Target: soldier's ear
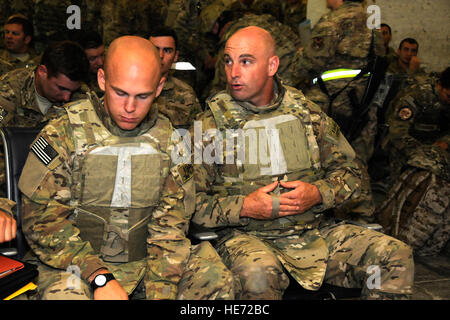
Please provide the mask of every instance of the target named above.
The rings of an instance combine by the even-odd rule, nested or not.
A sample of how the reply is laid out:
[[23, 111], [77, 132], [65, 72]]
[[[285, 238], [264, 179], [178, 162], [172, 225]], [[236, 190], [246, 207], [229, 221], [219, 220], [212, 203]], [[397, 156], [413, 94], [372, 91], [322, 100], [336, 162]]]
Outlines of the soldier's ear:
[[269, 76], [271, 77], [275, 75], [278, 69], [279, 65], [279, 57], [277, 56], [273, 56], [269, 58], [268, 73]]
[[179, 55], [179, 51], [177, 49], [175, 53], [175, 59], [174, 57], [173, 63], [176, 63], [178, 60]]
[[32, 39], [33, 38], [29, 35], [26, 35], [24, 39], [26, 44], [29, 45]]
[[99, 87], [102, 91], [105, 91], [105, 70], [104, 72], [103, 68], [99, 68], [97, 72], [97, 79]]
[[163, 88], [166, 81], [166, 77], [162, 76], [158, 85], [156, 89], [156, 93], [155, 98], [157, 98], [160, 94]]
[[40, 64], [37, 69], [37, 72], [40, 78], [43, 79], [48, 77], [48, 73], [47, 68], [45, 65]]

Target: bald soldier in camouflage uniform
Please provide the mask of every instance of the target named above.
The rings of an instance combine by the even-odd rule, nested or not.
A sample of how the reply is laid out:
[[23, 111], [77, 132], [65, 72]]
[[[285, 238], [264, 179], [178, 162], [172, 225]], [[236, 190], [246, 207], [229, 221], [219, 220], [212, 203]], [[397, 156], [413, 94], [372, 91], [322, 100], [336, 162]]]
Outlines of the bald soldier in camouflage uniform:
[[248, 14], [231, 23], [228, 30], [220, 41], [221, 48], [219, 52], [215, 69], [215, 74], [210, 93], [211, 95], [225, 89], [226, 85], [226, 77], [224, 72], [223, 49], [226, 42], [237, 30], [249, 26], [257, 26], [268, 30], [276, 41], [276, 48], [277, 54], [280, 58], [280, 66], [278, 72], [278, 74], [283, 83], [290, 85], [294, 85], [297, 78], [296, 72], [293, 66], [294, 57], [297, 53], [298, 48], [300, 45], [300, 39], [298, 35], [292, 31], [290, 27], [281, 23], [271, 15], [267, 14], [260, 15], [252, 14]]
[[[66, 114], [48, 124], [34, 142], [20, 179], [19, 186], [24, 195], [24, 212], [23, 223], [25, 235], [33, 252], [40, 260], [38, 289], [43, 299], [126, 299], [132, 294], [149, 299], [233, 299], [232, 277], [208, 241], [192, 247], [186, 236], [190, 218], [194, 210], [194, 185], [191, 165], [173, 165], [171, 158], [174, 145], [171, 139], [173, 129], [168, 119], [158, 114], [157, 109], [150, 106], [164, 84], [160, 71], [160, 63], [157, 51], [149, 41], [143, 38], [129, 36], [116, 39], [110, 46], [105, 62], [105, 70], [99, 69], [99, 85], [105, 92], [105, 101], [100, 101], [95, 96], [66, 105]], [[77, 285], [67, 280], [73, 276], [68, 270], [78, 270]], [[105, 276], [106, 285], [96, 281]]]
[[151, 31], [149, 40], [154, 44], [159, 51], [161, 62], [161, 69], [162, 75], [166, 80], [162, 92], [155, 102], [159, 112], [168, 117], [172, 124], [176, 128], [183, 128], [188, 129], [193, 123], [194, 118], [202, 109], [193, 89], [189, 84], [175, 77], [171, 74], [171, 67], [178, 59], [179, 52], [178, 49], [178, 37], [173, 29], [165, 27], [158, 27]]
[[388, 193], [388, 197], [378, 210], [377, 217], [388, 233], [404, 241], [412, 246], [416, 255], [437, 255], [450, 239], [450, 155], [448, 147], [450, 142], [450, 67], [441, 74], [439, 79], [431, 76], [425, 81], [414, 84], [404, 89], [392, 102], [391, 107], [393, 111], [388, 119], [389, 128], [388, 141], [386, 149], [390, 156], [391, 179], [394, 185]]
[[[362, 298], [374, 299], [407, 298], [411, 295], [414, 270], [411, 249], [403, 243], [385, 235], [359, 226], [334, 223], [334, 218], [329, 210], [359, 196], [360, 190], [360, 172], [354, 161], [354, 151], [343, 136], [335, 122], [298, 90], [281, 84], [275, 75], [279, 62], [275, 52], [273, 39], [267, 31], [254, 26], [238, 30], [228, 41], [224, 50], [228, 89], [208, 99], [209, 109], [200, 117], [201, 129], [197, 122], [193, 129], [195, 141], [194, 168], [197, 190], [196, 212], [192, 221], [207, 227], [221, 227], [217, 250], [235, 277], [235, 291], [238, 299], [281, 299], [289, 281], [285, 271], [289, 272], [296, 281], [308, 290], [318, 290], [324, 282], [346, 287], [362, 287]], [[380, 287], [369, 286], [368, 279], [369, 266], [380, 267]], [[200, 131], [204, 132], [203, 140], [195, 137]]]

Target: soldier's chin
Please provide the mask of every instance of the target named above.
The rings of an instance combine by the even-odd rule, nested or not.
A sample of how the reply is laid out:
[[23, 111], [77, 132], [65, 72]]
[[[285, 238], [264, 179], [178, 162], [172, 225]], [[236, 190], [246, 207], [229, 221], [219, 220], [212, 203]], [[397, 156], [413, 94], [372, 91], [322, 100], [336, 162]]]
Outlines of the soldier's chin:
[[136, 122], [122, 121], [118, 122], [116, 122], [116, 124], [120, 129], [128, 131], [134, 130], [138, 125]]
[[231, 87], [230, 92], [231, 96], [236, 100], [240, 101], [244, 101], [245, 99], [245, 94], [239, 90], [235, 90], [232, 88]]

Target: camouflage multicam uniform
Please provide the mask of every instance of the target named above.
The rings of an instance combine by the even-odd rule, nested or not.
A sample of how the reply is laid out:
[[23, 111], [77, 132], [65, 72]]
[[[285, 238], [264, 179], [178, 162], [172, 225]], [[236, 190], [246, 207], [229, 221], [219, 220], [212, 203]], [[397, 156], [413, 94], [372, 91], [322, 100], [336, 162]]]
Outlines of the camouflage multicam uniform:
[[[225, 140], [225, 130], [242, 129], [241, 142], [235, 143], [233, 137], [234, 148], [227, 145], [223, 147], [223, 160], [215, 147], [215, 161], [211, 164], [194, 165], [197, 193], [196, 211], [192, 221], [207, 227], [223, 227], [219, 232], [221, 237], [216, 247], [227, 265], [235, 276], [235, 293], [239, 299], [280, 299], [289, 282], [283, 267], [307, 290], [318, 290], [324, 282], [347, 287], [363, 287], [362, 296], [366, 298], [404, 298], [411, 294], [414, 270], [411, 249], [401, 242], [377, 232], [357, 226], [336, 223], [328, 210], [360, 195], [360, 172], [354, 161], [354, 152], [341, 133], [337, 124], [299, 91], [276, 82], [276, 94], [273, 102], [266, 107], [256, 107], [247, 103], [239, 103], [224, 91], [208, 99], [209, 110], [200, 117], [205, 138], [195, 144], [196, 154], [208, 155], [218, 138]], [[280, 217], [269, 220], [260, 220], [239, 217], [245, 196], [277, 179], [300, 180], [315, 185], [321, 194], [322, 202], [299, 215]], [[370, 265], [379, 265], [381, 269], [381, 288], [371, 290], [364, 285], [368, 275], [366, 271]], [[285, 190], [280, 186], [273, 196], [273, 209], [278, 195]], [[259, 159], [250, 160], [254, 153], [260, 154]], [[265, 150], [267, 158], [263, 159], [259, 150]], [[245, 154], [244, 160], [237, 157], [241, 151]], [[215, 127], [221, 130], [213, 135]], [[248, 142], [252, 135], [255, 140]]]
[[[352, 113], [352, 109], [348, 94], [349, 90], [355, 89], [357, 98], [361, 99], [367, 82], [367, 78], [356, 80], [335, 99], [330, 110], [328, 105], [329, 100], [325, 93], [316, 85], [309, 90], [306, 83], [310, 83], [312, 79], [327, 71], [343, 68], [357, 70], [362, 69], [367, 63], [367, 57], [372, 39], [372, 30], [366, 27], [367, 14], [361, 4], [353, 2], [345, 2], [340, 7], [324, 15], [313, 28], [310, 41], [303, 50], [296, 64], [299, 75], [299, 85], [308, 97], [318, 104], [344, 128], [348, 124], [341, 122], [349, 119]], [[362, 141], [355, 140], [352, 144], [358, 154], [362, 155], [365, 162], [371, 155], [373, 144], [373, 137], [376, 132], [376, 112], [372, 112], [369, 123], [362, 133]], [[340, 78], [324, 82], [330, 95], [342, 89], [351, 79], [347, 78]], [[385, 50], [379, 30], [373, 29], [374, 53], [383, 57]]]
[[390, 156], [391, 178], [394, 184], [386, 199], [377, 211], [377, 217], [388, 233], [406, 242], [412, 246], [416, 255], [437, 255], [450, 238], [450, 154], [448, 148], [444, 149], [433, 143], [442, 141], [449, 145], [450, 141], [450, 106], [444, 104], [440, 101], [436, 86], [437, 79], [431, 77], [426, 81], [417, 83], [405, 88], [391, 103], [392, 112], [388, 120], [389, 128], [387, 150]]
[[176, 32], [179, 42], [178, 49], [181, 53], [189, 56], [194, 55], [199, 47], [201, 47], [201, 42], [199, 42], [199, 33], [200, 28], [199, 25], [200, 21], [199, 16], [202, 10], [213, 2], [212, 0], [204, 0], [200, 1], [194, 0], [171, 0], [167, 10], [167, 14], [165, 24]]
[[[406, 70], [399, 64], [397, 56], [391, 58], [391, 61], [387, 68], [386, 72], [393, 74], [406, 74], [410, 76], [413, 75], [417, 75], [424, 74], [426, 73], [424, 68], [420, 67], [419, 68], [419, 69], [414, 72], [412, 72], [408, 70]], [[393, 59], [396, 58], [397, 58], [397, 59]]]
[[188, 129], [193, 123], [193, 121], [196, 116], [202, 109], [194, 91], [188, 84], [170, 75], [167, 80], [160, 95], [155, 102], [158, 106], [159, 112], [168, 117], [174, 127]]
[[[232, 278], [211, 245], [207, 241], [192, 247], [186, 236], [190, 218], [194, 210], [194, 185], [191, 165], [172, 165], [171, 156], [174, 145], [171, 140], [172, 130], [170, 122], [153, 108], [147, 118], [134, 130], [124, 131], [117, 127], [106, 113], [100, 100], [94, 95], [89, 98], [66, 105], [67, 114], [49, 123], [41, 132], [33, 144], [18, 185], [24, 195], [24, 213], [23, 221], [24, 233], [34, 254], [40, 259], [40, 271], [38, 289], [44, 299], [61, 299], [92, 298], [86, 279], [99, 268], [108, 268], [129, 295], [140, 283], [144, 285], [147, 299], [233, 299]], [[79, 287], [65, 281], [70, 274], [64, 271], [68, 268], [79, 270]]]
[[389, 63], [390, 63], [397, 60], [398, 59], [398, 55], [396, 50], [389, 46], [386, 50], [385, 52], [385, 56]]
[[293, 31], [299, 34], [299, 24], [306, 19], [307, 0], [289, 0], [281, 2], [282, 16], [283, 16], [281, 21], [285, 24], [289, 25]]
[[[35, 69], [23, 68], [14, 70], [4, 75], [0, 79], [0, 126], [33, 127], [42, 125], [51, 119], [58, 117], [63, 110], [62, 105], [52, 105], [44, 116], [38, 106], [36, 98], [35, 79]], [[0, 152], [0, 185], [5, 183], [4, 168], [4, 159], [3, 152]], [[72, 100], [75, 100], [83, 96], [82, 90], [72, 95]]]
[[41, 56], [37, 54], [34, 50], [30, 49], [28, 53], [29, 55], [26, 60], [22, 60], [15, 57], [7, 50], [6, 49], [1, 51], [0, 52], [0, 59], [4, 60], [13, 65], [13, 69], [24, 68], [28, 68], [32, 69], [37, 66], [40, 62], [41, 58]]
[[293, 66], [293, 58], [297, 53], [298, 48], [300, 44], [300, 39], [298, 35], [292, 31], [290, 27], [281, 23], [271, 15], [267, 14], [260, 15], [248, 14], [232, 23], [220, 43], [221, 48], [219, 52], [215, 69], [215, 74], [210, 93], [212, 95], [226, 88], [226, 77], [224, 69], [223, 53], [226, 41], [239, 29], [250, 26], [257, 26], [269, 31], [276, 43], [276, 54], [280, 59], [280, 66], [277, 73], [285, 85], [293, 85], [297, 76]]
[[136, 1], [114, 0], [106, 0], [101, 2], [101, 11], [103, 38], [104, 43], [108, 46], [115, 38], [125, 35], [139, 35], [147, 39], [153, 25], [163, 25], [167, 14], [167, 5], [165, 0], [148, 0]]
[[0, 58], [0, 76], [1, 76], [6, 73], [14, 69], [14, 66], [10, 63]]
[[[379, 30], [367, 28], [367, 13], [361, 4], [354, 2], [346, 1], [338, 8], [322, 16], [313, 29], [310, 40], [295, 63], [299, 81], [296, 86], [303, 90], [308, 98], [321, 106], [324, 111], [336, 121], [344, 132], [356, 120], [351, 118], [354, 111], [348, 93], [354, 89], [357, 99], [361, 101], [367, 82], [367, 76], [354, 81], [334, 99], [333, 104], [329, 106], [330, 99], [321, 89], [318, 85], [308, 88], [309, 83], [324, 72], [343, 68], [353, 70], [360, 70], [367, 65], [367, 58], [373, 37], [373, 48], [376, 55], [384, 56], [384, 47]], [[373, 214], [374, 206], [367, 167], [367, 162], [373, 153], [374, 141], [377, 131], [376, 105], [372, 105], [368, 112], [368, 122], [357, 137], [351, 143], [356, 152], [358, 164], [363, 172], [362, 191], [361, 199], [357, 203], [349, 204], [350, 208], [369, 217]], [[345, 78], [323, 81], [330, 96], [344, 88], [353, 79]]]
[[[431, 157], [437, 160], [440, 158], [445, 159], [445, 155], [444, 150], [437, 146], [432, 146], [434, 142], [439, 141], [448, 135], [450, 119], [450, 107], [441, 103], [437, 90], [437, 79], [429, 76], [427, 80], [420, 81], [402, 90], [400, 94], [392, 101], [388, 111], [387, 122], [389, 125], [389, 133], [385, 142], [386, 148], [390, 155], [390, 161], [391, 177], [394, 181], [399, 177], [402, 168], [412, 157], [417, 155], [419, 149], [430, 149], [429, 152], [435, 154]], [[436, 174], [444, 177], [449, 175], [445, 173], [448, 168], [442, 167]], [[436, 170], [444, 161], [438, 161], [434, 166], [430, 165], [429, 169]]]
[[[24, 68], [11, 71], [0, 78], [0, 112], [2, 117], [0, 119], [0, 126], [34, 127], [59, 116], [64, 109], [59, 105], [53, 105], [44, 116], [38, 106], [36, 98], [35, 79], [35, 69]], [[82, 94], [75, 94], [71, 99], [78, 99]]]

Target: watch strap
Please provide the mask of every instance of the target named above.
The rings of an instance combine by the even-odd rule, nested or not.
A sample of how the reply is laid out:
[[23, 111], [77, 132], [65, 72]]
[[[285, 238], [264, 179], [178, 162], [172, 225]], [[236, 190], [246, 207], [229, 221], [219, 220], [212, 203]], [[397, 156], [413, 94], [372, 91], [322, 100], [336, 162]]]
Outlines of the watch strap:
[[[112, 273], [105, 273], [103, 274], [99, 274], [95, 277], [94, 278], [92, 282], [90, 283], [92, 291], [95, 291], [97, 288], [105, 286], [109, 281], [114, 280], [115, 280], [115, 278]], [[99, 276], [105, 276], [106, 280], [104, 284], [100, 286], [95, 283], [95, 279]]]

